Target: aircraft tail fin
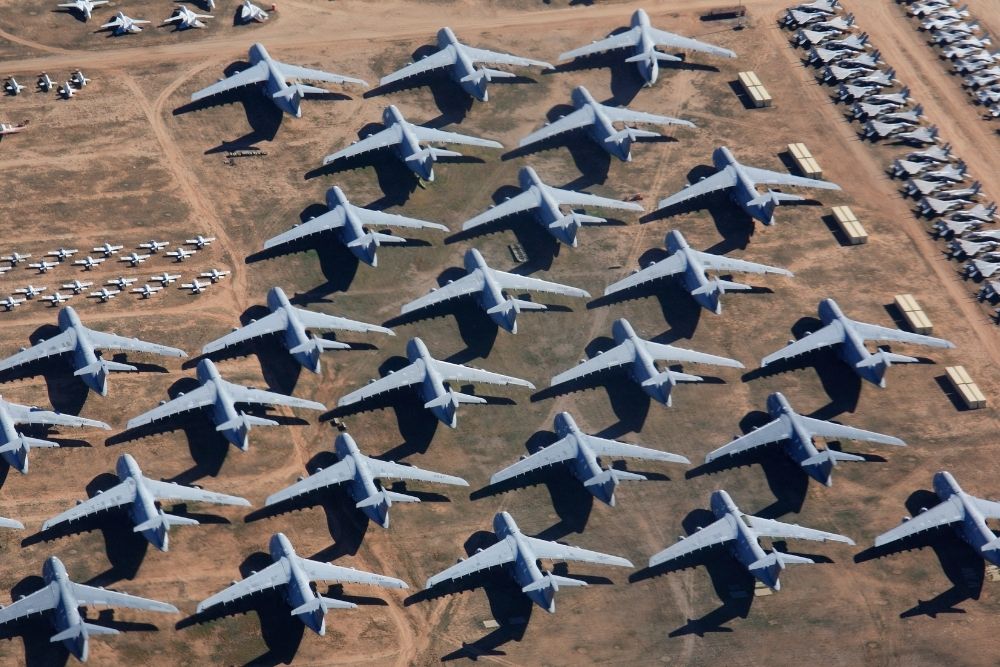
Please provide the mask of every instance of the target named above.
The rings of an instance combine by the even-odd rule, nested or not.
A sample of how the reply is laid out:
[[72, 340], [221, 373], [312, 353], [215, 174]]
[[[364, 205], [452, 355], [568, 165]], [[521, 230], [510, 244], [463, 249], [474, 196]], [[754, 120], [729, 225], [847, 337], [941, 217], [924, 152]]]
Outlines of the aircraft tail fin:
[[422, 161], [428, 158], [432, 160], [442, 157], [461, 157], [462, 154], [458, 152], [434, 147], [426, 147], [404, 158], [407, 162]]
[[82, 635], [114, 635], [119, 634], [118, 630], [90, 623], [81, 622], [70, 627], [50, 637], [50, 642], [54, 643], [76, 638]]
[[776, 205], [780, 204], [781, 202], [804, 201], [804, 197], [792, 194], [779, 192], [772, 190], [768, 190], [767, 192], [747, 202], [749, 206], [760, 206], [769, 203]]
[[295, 354], [311, 352], [321, 352], [329, 350], [335, 350], [350, 349], [350, 345], [338, 341], [334, 341], [314, 336], [307, 341], [299, 345], [297, 345], [289, 349], [290, 354]]
[[659, 52], [655, 50], [650, 50], [639, 54], [626, 58], [625, 62], [632, 63], [646, 62], [652, 64], [653, 61], [666, 62], [679, 62], [683, 59], [673, 55]]
[[20, 435], [22, 436], [5, 444], [0, 449], [0, 453], [4, 453], [22, 450], [27, 451], [32, 448], [52, 448], [59, 447], [58, 443], [47, 440]]
[[722, 294], [733, 291], [744, 291], [753, 289], [750, 285], [719, 279], [715, 279], [691, 291], [692, 296], [716, 293]]
[[253, 426], [275, 426], [279, 423], [274, 420], [241, 413], [240, 415], [217, 426], [215, 431], [220, 432], [230, 430], [237, 430], [241, 428], [248, 430]]
[[527, 593], [550, 588], [554, 591], [558, 591], [560, 587], [573, 587], [588, 586], [587, 582], [580, 580], [562, 576], [554, 575], [550, 573], [545, 573], [542, 578], [534, 582], [523, 587], [522, 592]]
[[610, 135], [604, 139], [605, 143], [619, 143], [626, 140], [631, 142], [639, 138], [652, 138], [662, 136], [654, 131], [636, 129], [635, 128], [626, 127]]
[[509, 72], [488, 68], [482, 67], [475, 70], [461, 79], [462, 84], [472, 82], [477, 84], [483, 80], [488, 82], [495, 79], [506, 78], [516, 78], [515, 74]]
[[682, 381], [687, 382], [700, 382], [704, 380], [699, 376], [676, 371], [667, 370], [659, 373], [641, 383], [643, 387], [657, 386], [661, 386], [665, 384], [675, 384]]
[[905, 355], [898, 354], [881, 350], [856, 363], [856, 368], [860, 369], [873, 367], [878, 365], [883, 364], [887, 367], [893, 364], [906, 363], [915, 363], [919, 361], [917, 358]]
[[134, 526], [133, 532], [138, 533], [144, 532], [150, 530], [155, 530], [162, 527], [167, 530], [170, 526], [181, 525], [199, 525], [198, 521], [194, 519], [168, 514], [161, 511], [158, 515]]
[[851, 454], [829, 449], [825, 449], [816, 455], [809, 457], [802, 461], [801, 466], [806, 467], [817, 466], [825, 464], [836, 465], [837, 462], [864, 462], [866, 459], [862, 456]]

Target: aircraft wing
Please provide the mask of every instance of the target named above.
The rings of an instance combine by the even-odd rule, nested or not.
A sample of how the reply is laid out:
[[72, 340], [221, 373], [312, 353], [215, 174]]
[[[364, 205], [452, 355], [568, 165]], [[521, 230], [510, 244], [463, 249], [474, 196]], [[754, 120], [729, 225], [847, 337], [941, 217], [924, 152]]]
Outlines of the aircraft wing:
[[834, 321], [818, 330], [786, 346], [782, 349], [763, 358], [761, 366], [766, 366], [778, 360], [790, 358], [804, 354], [808, 352], [842, 343], [844, 339], [844, 332], [843, 325], [838, 321]]
[[383, 86], [407, 78], [438, 69], [450, 66], [456, 62], [456, 55], [453, 47], [447, 47], [404, 67], [399, 70], [381, 78], [380, 85]]
[[832, 422], [805, 417], [800, 415], [799, 418], [812, 435], [830, 439], [842, 439], [867, 441], [893, 445], [905, 446], [905, 442], [899, 438], [848, 426], [837, 424]]
[[275, 63], [284, 76], [291, 79], [319, 81], [335, 83], [352, 83], [360, 85], [367, 86], [367, 82], [363, 80], [346, 76], [331, 73], [320, 70], [282, 63]]
[[57, 335], [38, 343], [7, 358], [0, 362], [0, 371], [12, 369], [33, 361], [69, 352], [75, 347], [77, 340], [75, 330], [67, 329]]
[[69, 582], [75, 598], [82, 605], [97, 605], [121, 607], [152, 611], [171, 613], [177, 613], [178, 609], [170, 604], [101, 588], [93, 587], [73, 582]]
[[785, 185], [801, 187], [809, 187], [821, 189], [836, 190], [842, 189], [839, 185], [827, 181], [797, 176], [785, 173], [777, 172], [743, 165], [742, 167], [752, 180], [759, 184], [776, 185]]
[[909, 343], [941, 348], [953, 348], [954, 344], [946, 340], [934, 337], [899, 330], [866, 323], [852, 321], [852, 328], [866, 340], [891, 341]]
[[338, 207], [292, 228], [265, 241], [264, 248], [270, 248], [297, 240], [311, 235], [336, 229], [345, 226], [345, 212]]
[[764, 274], [777, 274], [789, 276], [793, 275], [791, 272], [785, 269], [728, 257], [709, 253], [697, 252], [700, 260], [705, 268], [717, 271], [734, 271], [743, 273]]
[[525, 58], [509, 54], [471, 47], [463, 45], [462, 50], [472, 61], [492, 64], [496, 64], [520, 66], [534, 66], [551, 69], [552, 65], [546, 62], [532, 59]]
[[534, 291], [578, 297], [590, 297], [589, 293], [584, 290], [566, 285], [511, 273], [493, 270], [492, 274], [498, 285], [505, 289]]
[[522, 147], [550, 138], [554, 136], [590, 125], [594, 120], [594, 112], [590, 105], [576, 110], [542, 127], [520, 140], [519, 146]]
[[725, 543], [736, 538], [737, 534], [737, 527], [733, 525], [731, 517], [727, 516], [703, 528], [652, 556], [649, 560], [649, 567], [653, 567], [669, 561], [681, 558], [700, 550]]
[[305, 575], [312, 581], [321, 580], [330, 580], [384, 587], [402, 589], [408, 588], [406, 583], [396, 578], [370, 573], [354, 569], [298, 557], [297, 562]]
[[265, 501], [265, 505], [272, 505], [331, 486], [343, 483], [353, 478], [355, 468], [346, 461], [342, 460], [331, 466], [325, 468], [269, 496]]
[[906, 538], [921, 532], [963, 520], [965, 514], [959, 503], [948, 500], [931, 508], [896, 527], [876, 537], [874, 543], [876, 547], [883, 546], [892, 542]]
[[605, 295], [608, 295], [645, 284], [655, 280], [683, 273], [688, 266], [683, 254], [677, 253], [608, 286], [605, 290]]
[[744, 435], [713, 451], [706, 455], [705, 462], [707, 463], [727, 455], [733, 455], [790, 438], [792, 433], [785, 419], [777, 419]]
[[453, 299], [479, 292], [483, 287], [484, 282], [481, 273], [477, 271], [466, 275], [404, 305], [400, 312], [404, 314], [416, 311]]
[[342, 397], [338, 401], [337, 406], [343, 406], [350, 405], [387, 392], [422, 382], [425, 376], [425, 369], [422, 361], [418, 360], [406, 367], [370, 383], [361, 388]]
[[383, 478], [406, 479], [461, 486], [468, 486], [468, 482], [458, 477], [423, 469], [413, 466], [402, 465], [398, 463], [369, 458], [367, 464], [374, 477]]
[[442, 361], [434, 360], [433, 362], [436, 369], [441, 375], [450, 380], [459, 381], [479, 382], [498, 385], [516, 385], [534, 389], [534, 385], [527, 381], [515, 377]]
[[655, 40], [657, 45], [686, 50], [699, 51], [719, 56], [731, 58], [735, 58], [736, 54], [733, 51], [697, 40], [654, 28], [648, 30]]
[[518, 213], [529, 211], [539, 206], [540, 201], [536, 192], [530, 190], [521, 193], [494, 206], [462, 224], [462, 229], [467, 230]]
[[571, 50], [563, 53], [559, 56], [559, 60], [567, 60], [583, 56], [606, 52], [607, 51], [626, 48], [635, 46], [639, 40], [640, 32], [636, 27], [632, 29], [594, 42], [588, 45]]
[[467, 135], [435, 129], [417, 125], [410, 125], [410, 129], [415, 137], [422, 142], [452, 143], [484, 147], [499, 148], [503, 148], [502, 144], [495, 141]]
[[393, 331], [385, 327], [345, 318], [307, 310], [295, 307], [295, 312], [304, 327], [315, 329], [332, 329], [361, 332], [375, 331], [391, 335], [395, 335]]
[[352, 212], [366, 224], [391, 226], [417, 229], [424, 228], [431, 228], [446, 232], [450, 231], [447, 227], [441, 224], [425, 221], [396, 214], [392, 214], [356, 206], [352, 206]]
[[318, 410], [326, 410], [325, 406], [321, 403], [283, 394], [262, 390], [250, 388], [228, 383], [227, 390], [235, 403], [239, 403], [263, 405], [277, 405]]
[[269, 314], [205, 345], [202, 349], [202, 354], [209, 354], [252, 339], [279, 332], [284, 331], [287, 325], [287, 317], [283, 309]]
[[429, 578], [426, 583], [425, 588], [431, 588], [444, 581], [458, 579], [480, 571], [500, 566], [515, 560], [517, 554], [509, 541], [504, 540], [483, 550]]
[[264, 82], [269, 78], [267, 64], [263, 62], [259, 63], [196, 92], [191, 95], [191, 100], [196, 101], [237, 88]]
[[199, 613], [215, 605], [229, 603], [264, 590], [271, 589], [284, 585], [289, 582], [289, 575], [284, 563], [274, 563], [202, 601], [196, 608]]
[[178, 500], [240, 506], [250, 506], [249, 502], [243, 498], [220, 493], [206, 491], [201, 489], [168, 482], [159, 481], [146, 478], [144, 482], [145, 486], [155, 495], [158, 500]]
[[690, 184], [675, 194], [661, 200], [657, 206], [661, 209], [671, 207], [689, 200], [695, 198], [732, 187], [737, 183], [737, 177], [735, 171], [728, 166], [722, 170], [695, 183]]
[[187, 357], [186, 353], [180, 349], [141, 340], [137, 338], [129, 338], [108, 333], [87, 329], [87, 335], [94, 347], [102, 349], [121, 350], [142, 352], [175, 357]]
[[624, 558], [586, 549], [560, 544], [556, 542], [524, 536], [535, 556], [541, 559], [546, 559], [564, 561], [575, 561], [627, 567], [632, 567], [632, 563]]
[[402, 137], [401, 129], [396, 124], [357, 141], [346, 148], [326, 156], [323, 160], [323, 164], [327, 165], [337, 160], [344, 159], [395, 145], [399, 143]]
[[754, 531], [763, 536], [775, 538], [787, 538], [820, 541], [833, 541], [842, 542], [853, 545], [853, 540], [837, 534], [804, 527], [794, 524], [772, 520], [750, 515], [743, 515], [744, 519]]
[[744, 368], [743, 364], [733, 359], [672, 346], [646, 341], [642, 341], [643, 345], [649, 354], [656, 360], [696, 363], [739, 368]]
[[8, 403], [6, 407], [14, 421], [21, 424], [49, 425], [73, 427], [92, 427], [110, 430], [110, 426], [103, 422], [61, 413]]
[[637, 122], [660, 125], [679, 125], [691, 127], [695, 127], [695, 125], [689, 121], [681, 119], [616, 107], [601, 105], [604, 113], [611, 122]]
[[126, 428], [131, 429], [179, 414], [211, 405], [215, 402], [217, 394], [214, 385], [203, 385], [199, 387], [138, 416], [133, 418], [127, 423]]
[[548, 193], [561, 204], [572, 206], [589, 206], [643, 212], [644, 208], [639, 204], [634, 202], [628, 202], [599, 196], [588, 193], [557, 188], [550, 186], [544, 186]]
[[640, 446], [629, 444], [585, 434], [580, 435], [589, 447], [599, 456], [632, 458], [664, 461], [689, 464], [691, 462], [684, 456]]
[[496, 473], [490, 479], [490, 484], [496, 484], [540, 468], [573, 459], [578, 451], [571, 436], [567, 436]]
[[623, 343], [576, 366], [553, 377], [549, 386], [554, 386], [598, 372], [627, 365], [634, 361], [635, 355], [632, 347]]
[[43, 531], [62, 523], [75, 521], [97, 513], [130, 504], [134, 501], [136, 494], [135, 483], [129, 479], [99, 494], [44, 522], [42, 526]]
[[28, 616], [40, 613], [54, 608], [58, 605], [59, 597], [50, 584], [45, 587], [18, 600], [0, 610], [0, 625]]

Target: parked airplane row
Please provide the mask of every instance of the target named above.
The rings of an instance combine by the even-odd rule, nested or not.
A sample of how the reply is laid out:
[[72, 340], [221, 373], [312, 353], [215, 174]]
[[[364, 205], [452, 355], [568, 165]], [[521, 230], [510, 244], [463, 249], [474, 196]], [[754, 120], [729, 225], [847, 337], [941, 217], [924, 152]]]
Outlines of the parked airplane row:
[[[47, 93], [55, 89], [60, 97], [68, 99], [74, 96], [76, 92], [86, 86], [91, 81], [78, 69], [71, 73], [69, 77], [64, 83], [57, 85], [46, 72], [39, 74], [36, 84], [37, 88], [40, 92]], [[4, 90], [8, 95], [17, 96], [24, 90], [26, 86], [18, 82], [14, 76], [9, 76], [4, 83]]]
[[[213, 15], [199, 13], [182, 4], [175, 7], [171, 15], [162, 22], [162, 26], [173, 25], [179, 30], [194, 28], [204, 28], [206, 24], [201, 19], [213, 19]], [[142, 25], [150, 24], [149, 20], [128, 17], [123, 11], [118, 11], [114, 18], [100, 26], [100, 30], [108, 30], [117, 36], [139, 33], [143, 31]], [[72, 0], [71, 2], [61, 3], [58, 7], [76, 13], [86, 22], [91, 18], [94, 8], [103, 5], [109, 4], [109, 0]], [[240, 23], [263, 22], [269, 19], [269, 13], [249, 0], [243, 0], [239, 10]], [[206, 0], [206, 9], [211, 12], [215, 7], [215, 0]]]

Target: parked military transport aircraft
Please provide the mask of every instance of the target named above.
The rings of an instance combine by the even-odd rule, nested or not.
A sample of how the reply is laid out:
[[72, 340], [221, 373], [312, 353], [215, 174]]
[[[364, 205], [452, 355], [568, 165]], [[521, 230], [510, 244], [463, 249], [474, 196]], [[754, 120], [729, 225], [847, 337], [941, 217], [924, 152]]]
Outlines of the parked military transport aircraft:
[[650, 568], [687, 556], [702, 549], [727, 544], [731, 555], [758, 580], [772, 590], [780, 590], [779, 573], [789, 564], [814, 564], [812, 559], [780, 552], [773, 548], [768, 555], [759, 544], [760, 537], [842, 542], [851, 545], [855, 544], [853, 540], [841, 535], [759, 517], [743, 513], [735, 504], [726, 491], [720, 490], [711, 493], [710, 507], [717, 520], [651, 557], [649, 561]]
[[270, 539], [269, 550], [273, 563], [201, 602], [197, 608], [198, 614], [218, 605], [224, 605], [256, 593], [281, 587], [284, 599], [292, 609], [291, 614], [301, 620], [304, 625], [320, 635], [325, 635], [325, 612], [330, 609], [345, 609], [356, 608], [356, 604], [319, 595], [313, 591], [310, 582], [324, 580], [363, 584], [391, 588], [404, 589], [408, 588], [406, 583], [398, 579], [299, 557], [288, 539], [283, 533], [277, 533]]
[[45, 358], [72, 352], [72, 365], [75, 370], [74, 375], [78, 377], [93, 390], [103, 396], [107, 396], [107, 378], [110, 371], [137, 371], [135, 366], [98, 357], [94, 351], [98, 349], [135, 351], [174, 357], [187, 357], [186, 353], [179, 349], [89, 329], [83, 325], [74, 309], [68, 305], [59, 311], [58, 322], [60, 333], [0, 361], [0, 371], [8, 370]]
[[554, 69], [551, 64], [541, 61], [524, 58], [504, 53], [470, 47], [461, 43], [450, 28], [444, 27], [437, 32], [438, 51], [380, 79], [380, 85], [384, 86], [403, 79], [441, 69], [448, 68], [450, 77], [469, 95], [483, 102], [488, 100], [487, 84], [494, 79], [516, 77], [511, 73], [482, 66], [477, 68], [477, 62], [489, 65], [510, 65], [526, 67], [533, 66], [549, 69]]
[[110, 426], [103, 422], [76, 416], [44, 410], [37, 407], [20, 405], [0, 398], [0, 455], [11, 466], [23, 474], [27, 474], [29, 467], [28, 455], [31, 448], [57, 448], [59, 444], [48, 440], [25, 436], [18, 431], [17, 425], [22, 424], [29, 425], [102, 428], [110, 431]]
[[468, 487], [468, 482], [457, 477], [367, 456], [361, 452], [353, 438], [347, 433], [340, 433], [334, 444], [334, 450], [339, 460], [336, 464], [324, 468], [288, 487], [269, 496], [264, 504], [270, 506], [309, 494], [328, 489], [339, 484], [347, 484], [348, 493], [362, 511], [373, 521], [384, 528], [389, 528], [389, 510], [393, 502], [421, 502], [417, 497], [389, 490], [382, 484], [376, 484], [376, 479], [389, 478], [420, 481]]
[[541, 571], [536, 563], [540, 559], [555, 561], [576, 561], [623, 567], [632, 567], [632, 563], [624, 558], [527, 536], [521, 532], [511, 515], [505, 511], [494, 515], [493, 526], [498, 542], [429, 578], [425, 587], [429, 589], [445, 581], [452, 581], [495, 567], [504, 567], [530, 599], [548, 612], [555, 613], [555, 594], [561, 587], [586, 586], [584, 581]]
[[263, 84], [265, 95], [281, 110], [296, 117], [301, 117], [300, 101], [306, 93], [319, 94], [328, 94], [327, 90], [296, 82], [289, 84], [288, 79], [322, 81], [343, 84], [349, 83], [367, 87], [367, 83], [359, 79], [283, 63], [272, 58], [262, 44], [256, 43], [249, 48], [250, 67], [192, 94], [191, 101], [196, 101], [244, 86]]
[[302, 366], [314, 373], [320, 373], [320, 356], [323, 351], [350, 348], [349, 344], [330, 340], [308, 333], [308, 329], [331, 329], [362, 332], [374, 331], [394, 336], [394, 332], [390, 329], [376, 325], [311, 311], [293, 306], [280, 287], [272, 287], [267, 293], [267, 305], [271, 313], [205, 345], [202, 349], [202, 354], [209, 354], [256, 338], [274, 334], [281, 334], [283, 345]]
[[577, 297], [590, 297], [589, 293], [581, 289], [539, 279], [491, 269], [477, 249], [471, 248], [465, 253], [464, 264], [467, 275], [432, 291], [428, 294], [402, 306], [401, 313], [407, 314], [431, 307], [452, 299], [474, 296], [477, 302], [493, 321], [501, 328], [512, 333], [517, 333], [517, 314], [523, 310], [547, 310], [547, 305], [506, 296], [504, 290], [537, 291]]
[[735, 58], [736, 54], [730, 50], [655, 28], [651, 25], [648, 15], [643, 9], [638, 9], [632, 15], [630, 23], [631, 28], [585, 46], [565, 52], [559, 56], [560, 61], [619, 49], [631, 49], [632, 55], [626, 58], [624, 62], [635, 63], [646, 84], [650, 86], [656, 82], [658, 75], [660, 62], [682, 62], [683, 58], [658, 51], [657, 47], [662, 46], [670, 48], [704, 52], [713, 55], [731, 58]]

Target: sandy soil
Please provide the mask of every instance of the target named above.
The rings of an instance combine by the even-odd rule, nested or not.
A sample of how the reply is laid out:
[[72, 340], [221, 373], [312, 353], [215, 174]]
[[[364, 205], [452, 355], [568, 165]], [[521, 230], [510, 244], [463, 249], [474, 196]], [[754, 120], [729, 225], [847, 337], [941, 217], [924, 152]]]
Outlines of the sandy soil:
[[[883, 170], [893, 151], [863, 143], [774, 23], [784, 2], [751, 2], [751, 25], [740, 32], [696, 19], [708, 1], [645, 4], [657, 24], [735, 49], [742, 57], [729, 63], [698, 55], [647, 90], [626, 67], [573, 68], [492, 87], [490, 103], [468, 106], [448, 81], [368, 97], [355, 90], [304, 102], [302, 119], [282, 118], [253, 91], [205, 108], [189, 108], [189, 93], [209, 84], [259, 40], [279, 59], [375, 80], [414, 57], [445, 22], [470, 43], [546, 59], [621, 26], [638, 3], [555, 3], [284, 1], [268, 25], [233, 27], [234, 1], [221, 1], [209, 30], [176, 34], [160, 28], [119, 40], [91, 33], [114, 9], [98, 10], [89, 25], [19, 0], [1, 4], [0, 47], [6, 70], [29, 82], [41, 69], [59, 77], [80, 66], [94, 82], [68, 103], [34, 92], [0, 101], [3, 120], [31, 119], [30, 131], [0, 144], [6, 188], [2, 250], [40, 254], [63, 245], [86, 251], [106, 240], [131, 247], [153, 236], [178, 243], [199, 233], [219, 239], [180, 266], [156, 256], [136, 270], [108, 263], [89, 273], [63, 266], [40, 278], [20, 267], [0, 277], [0, 290], [81, 280], [227, 269], [234, 273], [198, 297], [171, 287], [147, 302], [125, 295], [106, 304], [71, 301], [88, 325], [183, 347], [194, 356], [203, 344], [260, 314], [265, 291], [276, 284], [311, 308], [394, 326], [398, 336], [339, 336], [371, 347], [325, 355], [320, 376], [301, 371], [271, 340], [218, 363], [227, 379], [323, 401], [328, 406], [402, 356], [407, 338], [419, 334], [439, 357], [528, 378], [539, 385], [607, 342], [613, 319], [626, 316], [644, 336], [742, 360], [749, 372], [700, 369], [720, 380], [677, 389], [672, 409], [651, 403], [626, 380], [554, 396], [484, 388], [500, 405], [461, 408], [458, 430], [435, 426], [411, 398], [344, 418], [363, 450], [468, 478], [472, 493], [410, 483], [426, 502], [393, 508], [391, 529], [367, 525], [340, 493], [273, 517], [216, 507], [190, 507], [205, 525], [173, 530], [168, 554], [146, 548], [120, 515], [100, 519], [69, 535], [34, 535], [43, 521], [104, 487], [120, 453], [133, 454], [147, 474], [245, 496], [259, 509], [266, 496], [328, 461], [335, 428], [311, 414], [278, 411], [290, 424], [253, 430], [249, 453], [234, 451], [199, 416], [138, 439], [120, 434], [128, 418], [189, 387], [194, 365], [129, 354], [129, 360], [159, 366], [113, 377], [108, 398], [88, 395], [60, 363], [3, 384], [4, 397], [109, 421], [114, 432], [54, 432], [67, 447], [33, 452], [31, 474], [7, 473], [0, 491], [0, 514], [24, 521], [27, 531], [0, 533], [0, 590], [30, 593], [45, 557], [58, 554], [76, 579], [169, 601], [183, 611], [179, 619], [119, 610], [100, 619], [129, 631], [91, 643], [94, 664], [428, 664], [469, 657], [496, 664], [787, 664], [806, 652], [823, 665], [993, 664], [999, 647], [992, 629], [1000, 605], [978, 557], [946, 533], [925, 549], [853, 562], [877, 535], [924, 505], [932, 473], [948, 468], [971, 493], [995, 497], [996, 465], [987, 453], [998, 427], [996, 410], [960, 411], [943, 387], [944, 365], [965, 364], [991, 401], [1000, 387], [996, 330]], [[637, 216], [580, 231], [580, 248], [558, 250], [526, 219], [470, 239], [417, 231], [410, 247], [381, 249], [379, 268], [358, 267], [333, 246], [255, 261], [264, 240], [317, 211], [327, 188], [338, 184], [355, 202], [458, 226], [508, 193], [520, 167], [530, 163], [547, 181], [618, 198], [640, 193], [648, 206], [702, 173], [714, 147], [727, 144], [747, 163], [783, 170], [779, 154], [793, 141], [805, 141], [842, 193], [823, 193], [821, 205], [780, 208], [775, 228], [755, 227], [725, 202], [640, 225]], [[786, 548], [832, 561], [785, 571], [781, 593], [760, 599], [724, 553], [690, 569], [650, 577], [577, 564], [569, 573], [593, 576], [594, 586], [561, 592], [555, 616], [533, 609], [501, 578], [460, 594], [412, 598], [426, 578], [477, 546], [495, 511], [509, 510], [527, 532], [621, 555], [638, 564], [703, 522], [708, 495], [725, 487], [745, 510], [851, 535], [859, 546], [791, 544]], [[767, 394], [780, 389], [802, 412], [904, 437], [906, 450], [845, 442], [844, 450], [873, 455], [871, 463], [838, 467], [833, 489], [810, 483], [778, 453], [710, 474], [666, 465], [629, 463], [652, 480], [621, 487], [615, 509], [595, 503], [570, 476], [555, 471], [534, 485], [497, 494], [481, 491], [489, 476], [547, 437], [555, 413], [569, 409], [588, 431], [677, 452], [694, 460], [759, 421]], [[759, 293], [729, 295], [722, 315], [702, 314], [680, 290], [599, 306], [553, 297], [553, 312], [522, 314], [518, 336], [498, 333], [475, 307], [405, 324], [392, 323], [401, 305], [448, 278], [472, 245], [499, 269], [513, 266], [508, 244], [520, 242], [531, 259], [521, 270], [601, 294], [605, 286], [656, 257], [666, 231], [681, 229], [693, 245], [792, 269], [795, 279], [761, 278]], [[436, 182], [422, 190], [390, 158], [314, 174], [323, 156], [355, 139], [392, 102], [414, 120], [515, 144], [582, 84], [599, 97], [695, 121], [699, 128], [634, 147], [632, 163], [618, 163], [582, 140], [512, 159], [488, 150], [464, 151], [472, 160], [438, 165]], [[886, 390], [865, 384], [827, 356], [773, 375], [754, 372], [760, 358], [812, 325], [818, 300], [834, 296], [857, 319], [890, 325], [892, 295], [912, 292], [955, 350], [927, 352], [928, 362], [891, 369]], [[236, 614], [202, 622], [183, 620], [201, 600], [268, 561], [261, 553], [274, 531], [286, 532], [301, 554], [400, 577], [413, 586], [407, 593], [348, 586], [330, 593], [360, 602], [355, 611], [330, 612], [324, 638], [303, 630], [277, 597], [264, 597]], [[843, 0], [991, 195], [1000, 190], [990, 159], [998, 142], [895, 6]], [[0, 661], [46, 665], [67, 660], [43, 621], [7, 629]], [[0, 317], [3, 355], [51, 333], [56, 310], [30, 303]], [[872, 236], [867, 246], [842, 246], [823, 218], [835, 204], [851, 204]], [[756, 70], [776, 99], [772, 109], [746, 110], [731, 88], [742, 69]], [[268, 155], [224, 164], [226, 148], [261, 147]], [[164, 7], [140, 0], [129, 15], [160, 19]]]

